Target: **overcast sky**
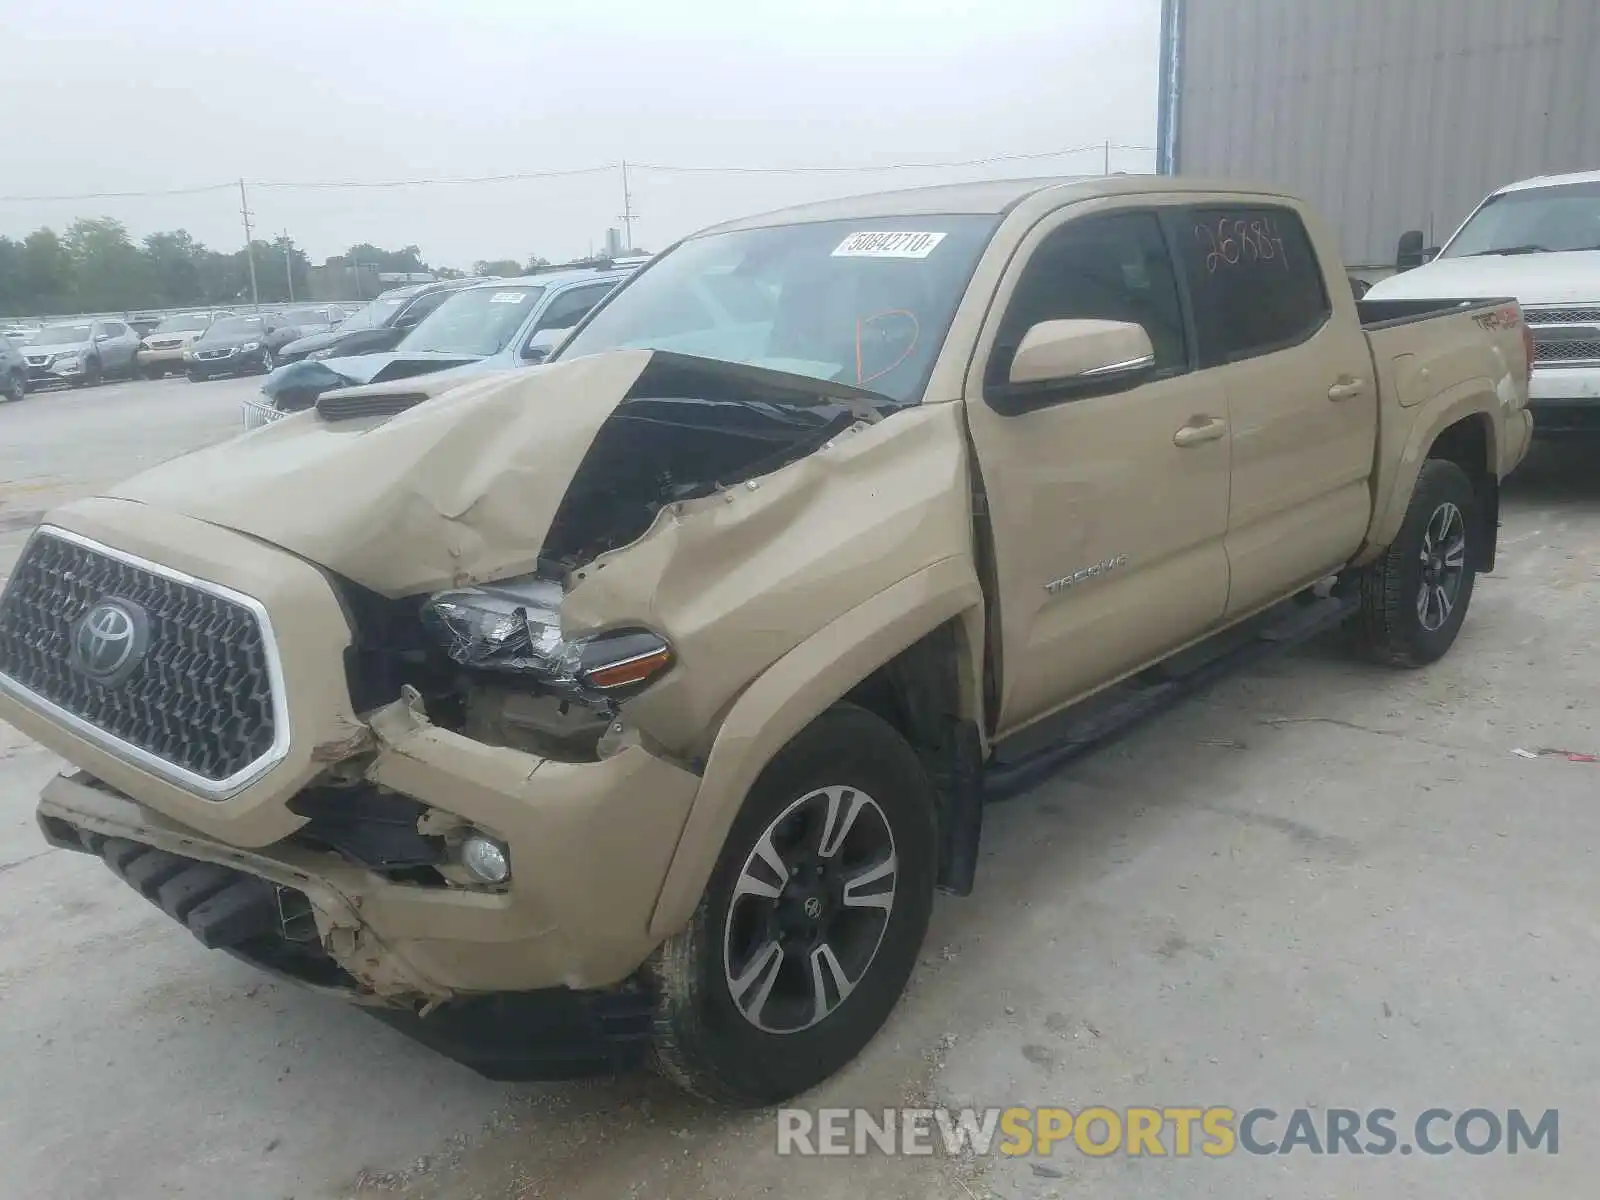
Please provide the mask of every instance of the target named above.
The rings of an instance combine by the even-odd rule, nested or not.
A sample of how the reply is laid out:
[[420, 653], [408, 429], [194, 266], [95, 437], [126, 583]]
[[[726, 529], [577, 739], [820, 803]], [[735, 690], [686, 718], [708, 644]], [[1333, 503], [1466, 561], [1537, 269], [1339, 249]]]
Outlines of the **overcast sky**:
[[[538, 0], [260, 0], [247, 4], [166, 0], [0, 2], [0, 197], [196, 187], [246, 177], [259, 235], [288, 232], [318, 261], [360, 239], [391, 247], [415, 242], [433, 264], [467, 266], [477, 258], [583, 255], [623, 211], [619, 171], [509, 183], [381, 189], [284, 189], [264, 184], [459, 177], [580, 168], [621, 161], [676, 166], [847, 166], [1027, 154], [1089, 144], [1154, 146], [1159, 0], [690, 0], [557, 5]], [[1067, 158], [954, 170], [820, 175], [633, 172], [636, 242], [651, 250], [712, 221], [815, 198], [953, 179], [1101, 171], [1098, 151]], [[43, 223], [62, 228], [78, 216], [115, 216], [137, 236], [181, 226], [219, 250], [241, 242], [238, 189], [187, 196], [0, 203], [0, 232], [18, 238]], [[1150, 171], [1151, 150], [1113, 151], [1112, 169]]]

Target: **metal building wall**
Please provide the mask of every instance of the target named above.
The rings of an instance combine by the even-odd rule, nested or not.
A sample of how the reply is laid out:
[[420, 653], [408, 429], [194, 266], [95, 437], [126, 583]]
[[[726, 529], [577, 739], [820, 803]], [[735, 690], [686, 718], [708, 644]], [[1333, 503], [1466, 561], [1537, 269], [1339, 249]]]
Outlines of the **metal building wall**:
[[1431, 245], [1445, 238], [1486, 192], [1519, 178], [1600, 167], [1600, 0], [1163, 0], [1159, 162], [1161, 170], [1281, 185], [1315, 203], [1338, 228], [1347, 265], [1392, 265], [1397, 236], [1410, 227], [1432, 232]]

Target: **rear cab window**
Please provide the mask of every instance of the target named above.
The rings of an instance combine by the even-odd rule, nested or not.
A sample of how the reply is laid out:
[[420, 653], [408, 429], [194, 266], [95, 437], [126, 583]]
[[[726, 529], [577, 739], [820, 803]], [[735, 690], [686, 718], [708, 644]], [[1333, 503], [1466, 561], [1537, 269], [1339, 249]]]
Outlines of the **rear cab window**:
[[1332, 311], [1321, 268], [1304, 225], [1292, 209], [1266, 205], [1222, 205], [1181, 209], [1174, 216], [1175, 236], [1193, 309], [1201, 366], [1218, 366], [1291, 348], [1310, 339], [1330, 320]]

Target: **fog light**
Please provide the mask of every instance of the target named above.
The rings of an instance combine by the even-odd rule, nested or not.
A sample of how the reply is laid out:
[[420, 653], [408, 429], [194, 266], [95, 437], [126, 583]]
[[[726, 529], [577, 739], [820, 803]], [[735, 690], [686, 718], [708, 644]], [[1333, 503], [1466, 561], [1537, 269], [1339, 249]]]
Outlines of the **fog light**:
[[463, 840], [461, 848], [461, 861], [466, 870], [477, 879], [487, 884], [503, 884], [510, 878], [509, 851], [504, 844], [482, 833], [472, 833]]

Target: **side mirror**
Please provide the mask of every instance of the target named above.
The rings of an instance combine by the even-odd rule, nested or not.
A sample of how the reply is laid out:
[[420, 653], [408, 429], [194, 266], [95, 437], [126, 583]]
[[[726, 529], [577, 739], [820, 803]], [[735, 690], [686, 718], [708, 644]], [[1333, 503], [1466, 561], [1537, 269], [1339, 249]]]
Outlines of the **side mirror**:
[[95, 335], [94, 340], [96, 342], [105, 342], [111, 340], [111, 335], [103, 331]]
[[529, 363], [541, 363], [548, 359], [572, 330], [568, 328], [549, 328], [538, 330], [530, 337], [522, 352], [522, 358]]
[[1045, 321], [1032, 326], [1023, 337], [1012, 360], [1007, 384], [1001, 388], [996, 407], [1000, 412], [1019, 412], [1058, 400], [1121, 390], [1130, 387], [1146, 376], [1155, 365], [1155, 352], [1143, 326], [1125, 322], [1079, 319]]
[[1420, 266], [1437, 253], [1437, 248], [1433, 248], [1432, 255], [1426, 248], [1425, 236], [1421, 230], [1410, 230], [1401, 234], [1397, 243], [1395, 265], [1397, 271], [1403, 271]]
[[1423, 262], [1430, 262], [1437, 258], [1441, 251], [1440, 247], [1435, 246], [1424, 249], [1423, 254]]

